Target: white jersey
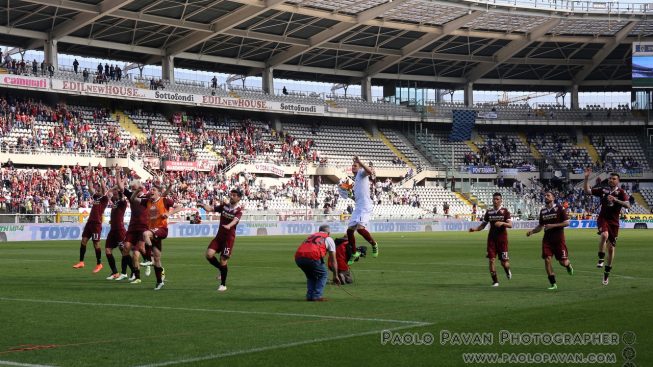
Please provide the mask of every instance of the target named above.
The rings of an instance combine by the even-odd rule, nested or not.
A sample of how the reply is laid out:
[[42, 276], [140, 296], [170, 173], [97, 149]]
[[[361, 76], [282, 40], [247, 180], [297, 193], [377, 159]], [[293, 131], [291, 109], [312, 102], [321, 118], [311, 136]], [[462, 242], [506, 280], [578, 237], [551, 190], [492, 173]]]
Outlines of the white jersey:
[[372, 211], [372, 201], [370, 195], [370, 185], [369, 176], [364, 169], [361, 168], [356, 174], [355, 179], [354, 191], [355, 201], [355, 210]]

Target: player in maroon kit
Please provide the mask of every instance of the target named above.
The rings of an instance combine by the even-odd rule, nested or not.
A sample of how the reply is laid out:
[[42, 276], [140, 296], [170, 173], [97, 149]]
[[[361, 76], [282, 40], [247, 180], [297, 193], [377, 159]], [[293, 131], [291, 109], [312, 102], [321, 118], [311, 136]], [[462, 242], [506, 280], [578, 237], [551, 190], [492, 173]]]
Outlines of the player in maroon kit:
[[[227, 290], [226, 283], [227, 274], [228, 270], [227, 263], [232, 254], [236, 233], [236, 227], [243, 213], [243, 209], [239, 203], [243, 194], [239, 189], [234, 189], [230, 191], [230, 200], [228, 204], [223, 204], [213, 207], [209, 205], [198, 203], [198, 207], [204, 208], [206, 212], [214, 212], [221, 213], [220, 220], [220, 226], [217, 235], [210, 243], [206, 252], [206, 257], [209, 262], [218, 269], [220, 273], [218, 277], [221, 283], [217, 290], [223, 292]], [[215, 257], [216, 253], [220, 254], [219, 260]]]
[[123, 248], [123, 255], [131, 250], [133, 255], [132, 259], [134, 271], [134, 279], [130, 282], [133, 284], [141, 284], [139, 262], [139, 253], [145, 254], [145, 250], [143, 233], [148, 230], [148, 226], [149, 218], [147, 208], [147, 203], [149, 199], [141, 196], [143, 189], [139, 182], [132, 183], [133, 192], [127, 189], [123, 190], [125, 194], [129, 199], [131, 211], [131, 216], [127, 231]]
[[622, 208], [630, 209], [629, 197], [626, 192], [619, 187], [620, 177], [617, 173], [610, 173], [608, 180], [608, 186], [602, 187], [598, 187], [590, 189], [589, 182], [589, 177], [592, 172], [591, 168], [586, 168], [584, 176], [584, 194], [597, 196], [601, 198], [601, 208], [597, 220], [597, 225], [600, 236], [597, 267], [600, 268], [604, 267], [604, 263], [606, 244], [609, 244], [607, 264], [605, 264], [603, 280], [603, 285], [608, 285], [610, 272], [611, 272], [615, 254], [616, 241], [617, 241], [620, 222], [619, 219]]
[[[339, 279], [339, 284], [349, 284], [353, 283], [353, 280], [348, 262], [351, 256], [351, 246], [349, 246], [347, 235], [346, 237], [334, 239], [334, 241], [336, 248], [336, 254], [335, 259], [337, 263], [337, 276]], [[329, 257], [328, 262], [328, 267], [333, 273], [334, 269], [333, 260]], [[356, 250], [362, 253], [356, 260], [357, 262], [361, 257], [365, 257], [366, 253], [364, 253], [358, 249]], [[334, 284], [336, 275], [334, 272]]]
[[493, 194], [493, 207], [488, 209], [484, 215], [482, 223], [477, 227], [468, 229], [470, 233], [483, 230], [489, 223], [490, 225], [487, 242], [487, 257], [489, 260], [489, 267], [493, 283], [492, 286], [497, 287], [499, 284], [496, 272], [495, 259], [498, 256], [508, 279], [512, 278], [510, 267], [508, 252], [508, 239], [507, 228], [512, 228], [511, 216], [509, 212], [506, 208], [501, 207], [502, 201], [502, 195], [498, 192]]
[[545, 262], [545, 267], [550, 284], [549, 290], [556, 290], [557, 286], [555, 276], [552, 265], [552, 257], [554, 256], [559, 263], [567, 269], [568, 274], [573, 275], [574, 271], [568, 258], [568, 251], [566, 245], [564, 231], [564, 227], [569, 226], [569, 220], [566, 210], [561, 206], [555, 203], [555, 198], [552, 192], [546, 192], [544, 197], [545, 203], [545, 207], [541, 209], [539, 217], [539, 224], [534, 229], [527, 231], [527, 236], [540, 232], [543, 228], [545, 232], [542, 241], [542, 257]]
[[118, 247], [122, 246], [126, 236], [126, 232], [124, 222], [124, 215], [128, 204], [128, 200], [124, 194], [124, 184], [119, 177], [116, 188], [112, 189], [113, 194], [112, 198], [110, 220], [110, 230], [105, 241], [105, 254], [112, 272], [110, 276], [105, 279], [110, 280], [121, 280], [127, 278], [126, 272], [125, 255], [123, 255], [122, 266], [122, 273], [118, 273], [114, 256], [113, 255], [113, 250]]
[[105, 183], [101, 182], [99, 192], [94, 192], [93, 189], [89, 188], [90, 193], [92, 194], [93, 201], [92, 208], [82, 234], [79, 255], [79, 262], [72, 267], [78, 269], [85, 267], [84, 258], [88, 240], [91, 239], [94, 245], [97, 263], [92, 273], [98, 273], [103, 267], [101, 260], [101, 251], [100, 240], [102, 229], [102, 219], [104, 211], [108, 205], [110, 198], [110, 192], [107, 195]]

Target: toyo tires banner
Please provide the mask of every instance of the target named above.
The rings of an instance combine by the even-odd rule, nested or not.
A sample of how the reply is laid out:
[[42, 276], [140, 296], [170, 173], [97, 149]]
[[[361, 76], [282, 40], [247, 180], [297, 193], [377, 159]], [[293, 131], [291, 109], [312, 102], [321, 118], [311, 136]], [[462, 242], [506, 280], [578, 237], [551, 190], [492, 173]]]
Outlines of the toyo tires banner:
[[[85, 224], [10, 224], [8, 225], [0, 225], [0, 242], [13, 241], [28, 241], [79, 240]], [[471, 227], [478, 226], [479, 222], [475, 222], [456, 220], [431, 221], [427, 220], [416, 220], [414, 221], [371, 221], [370, 226], [371, 233], [429, 232], [440, 231], [466, 231]], [[278, 221], [262, 222], [244, 221], [237, 226], [237, 236], [295, 235], [304, 235], [316, 232], [321, 223], [315, 222], [288, 222]], [[169, 238], [204, 237], [214, 237], [219, 228], [219, 222], [207, 222], [202, 224], [174, 223], [169, 226]], [[621, 228], [653, 229], [653, 220], [641, 220], [639, 221], [621, 221]], [[569, 229], [587, 229], [596, 228], [596, 220], [571, 220]], [[345, 232], [347, 228], [347, 222], [334, 221], [329, 223], [334, 236]], [[538, 221], [514, 221], [512, 229], [530, 229], [537, 225]], [[101, 238], [105, 239], [109, 230], [109, 225], [103, 225]]]

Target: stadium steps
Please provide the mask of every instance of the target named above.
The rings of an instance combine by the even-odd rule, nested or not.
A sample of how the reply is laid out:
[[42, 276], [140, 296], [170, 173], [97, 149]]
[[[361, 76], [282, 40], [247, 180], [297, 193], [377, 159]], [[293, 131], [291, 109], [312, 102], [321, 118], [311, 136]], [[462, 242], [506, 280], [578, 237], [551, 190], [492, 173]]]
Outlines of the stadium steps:
[[593, 162], [597, 162], [602, 163], [600, 156], [598, 152], [595, 147], [591, 144], [589, 136], [585, 135], [583, 135], [583, 142], [576, 145], [579, 146], [577, 147], [583, 148], [586, 150], [589, 156], [592, 160]]
[[488, 206], [481, 199], [471, 193], [463, 193], [464, 196], [468, 198], [468, 200], [472, 203], [476, 202], [478, 208], [483, 209], [484, 209]]
[[[414, 169], [416, 169], [416, 165], [406, 156], [398, 149], [392, 143], [379, 129], [377, 133], [378, 135], [378, 139], [382, 141], [394, 154], [405, 162], [410, 167]], [[369, 135], [369, 133], [365, 129], [367, 135]], [[374, 139], [371, 137], [370, 135], [370, 139]]]
[[635, 200], [635, 202], [639, 205], [643, 207], [648, 211], [650, 212], [651, 209], [644, 197], [640, 194], [642, 193], [633, 193], [631, 194]]
[[222, 158], [220, 154], [216, 151], [213, 148], [213, 147], [207, 144], [204, 148], [204, 150], [210, 153], [218, 159], [218, 160]]
[[127, 131], [138, 140], [142, 141], [146, 140], [146, 136], [143, 132], [129, 116], [122, 111], [117, 111], [113, 116], [115, 120], [119, 122], [120, 126]]
[[529, 144], [526, 134], [523, 132], [519, 132], [518, 135], [519, 139], [524, 145], [529, 147], [532, 155], [536, 160], [541, 160], [544, 158], [540, 151], [533, 144]]
[[439, 178], [439, 171], [433, 170], [424, 169], [422, 171], [407, 179], [404, 179], [398, 186], [402, 188], [412, 189], [413, 185], [413, 179], [418, 183], [427, 178]]
[[477, 145], [476, 145], [474, 141], [468, 140], [469, 141], [465, 141], [465, 142], [469, 147], [471, 151], [475, 153], [479, 153], [480, 150]]
[[460, 192], [456, 191], [453, 192], [458, 199], [463, 202], [467, 205], [471, 207], [472, 207], [473, 204], [469, 198], [464, 194]]

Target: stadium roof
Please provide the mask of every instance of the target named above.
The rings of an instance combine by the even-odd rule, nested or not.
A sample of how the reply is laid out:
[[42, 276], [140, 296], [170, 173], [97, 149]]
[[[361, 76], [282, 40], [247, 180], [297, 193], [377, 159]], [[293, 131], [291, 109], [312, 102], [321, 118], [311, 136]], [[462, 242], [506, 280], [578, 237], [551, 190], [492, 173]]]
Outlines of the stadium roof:
[[579, 83], [581, 90], [630, 90], [632, 41], [653, 41], [653, 21], [646, 19], [653, 11], [645, 4], [621, 4], [572, 1], [518, 1], [485, 3], [459, 0], [193, 0], [9, 0], [0, 3], [0, 43], [16, 47], [32, 49], [43, 48], [44, 39], [57, 40], [58, 53], [111, 58], [128, 62], [156, 64], [166, 55], [174, 56], [175, 67], [251, 75], [259, 74], [265, 67], [273, 67], [277, 78], [355, 83], [368, 76], [378, 85], [387, 80], [411, 80], [424, 86], [450, 88], [473, 82], [475, 89], [541, 89], [558, 90]]

